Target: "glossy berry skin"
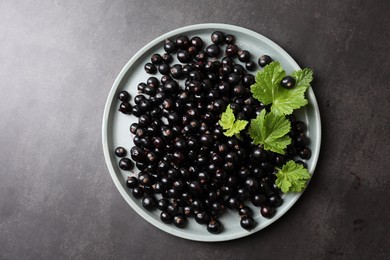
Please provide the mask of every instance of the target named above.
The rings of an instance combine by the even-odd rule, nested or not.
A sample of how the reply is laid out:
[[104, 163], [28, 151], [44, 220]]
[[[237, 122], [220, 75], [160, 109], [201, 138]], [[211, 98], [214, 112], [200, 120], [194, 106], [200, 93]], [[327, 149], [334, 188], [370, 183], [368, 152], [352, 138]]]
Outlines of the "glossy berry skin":
[[[141, 101], [146, 99], [144, 95], [136, 95], [134, 98], [134, 100], [135, 104], [139, 105]], [[146, 83], [145, 86], [146, 88]]]
[[127, 155], [127, 152], [125, 148], [121, 147], [117, 147], [115, 150], [115, 155], [118, 157], [123, 157]]
[[184, 35], [181, 35], [177, 37], [176, 41], [176, 45], [179, 49], [184, 50], [188, 49], [188, 48], [190, 45], [190, 41], [188, 37]]
[[256, 69], [256, 63], [252, 61], [248, 61], [245, 65], [246, 69], [250, 71], [255, 71]]
[[291, 89], [295, 87], [296, 80], [292, 77], [290, 76], [286, 76], [282, 79], [281, 83], [282, 87], [286, 88], [287, 89]]
[[220, 48], [216, 44], [212, 44], [210, 45], [206, 48], [206, 52], [209, 57], [216, 57], [218, 56], [220, 52]]
[[165, 93], [171, 93], [176, 92], [179, 88], [179, 87], [178, 83], [174, 80], [168, 80], [163, 87], [165, 91]]
[[156, 202], [154, 197], [150, 196], [145, 196], [147, 197], [144, 197], [142, 201], [142, 205], [146, 210], [151, 211], [155, 209], [156, 209]]
[[226, 205], [229, 209], [233, 210], [237, 210], [239, 206], [240, 202], [238, 199], [232, 196], [230, 196], [226, 201]]
[[238, 50], [239, 50], [237, 46], [238, 45], [233, 44], [229, 44], [226, 48], [226, 56], [231, 57], [236, 57], [238, 54]]
[[242, 84], [247, 87], [249, 87], [255, 83], [255, 77], [251, 74], [247, 74], [243, 76], [242, 80]]
[[121, 91], [118, 95], [118, 99], [123, 102], [128, 102], [130, 99], [130, 94], [126, 91]]
[[168, 212], [164, 211], [162, 211], [160, 215], [160, 217], [161, 221], [167, 224], [169, 224], [173, 223], [173, 218]]
[[156, 66], [154, 64], [150, 63], [146, 63], [144, 67], [145, 71], [150, 74], [155, 74], [157, 71]]
[[122, 158], [119, 162], [119, 168], [123, 170], [129, 171], [133, 169], [134, 168], [134, 164], [133, 161], [128, 158]]
[[257, 179], [256, 179], [252, 177], [248, 177], [245, 181], [245, 184], [244, 184], [248, 191], [249, 190], [251, 192], [255, 192], [258, 188], [259, 187], [259, 183], [258, 183]]
[[165, 53], [162, 55], [162, 59], [165, 63], [170, 64], [172, 61], [173, 60], [172, 57], [169, 53]]
[[149, 77], [147, 80], [147, 85], [151, 85], [156, 88], [159, 86], [159, 80], [155, 77]]
[[183, 215], [179, 214], [175, 216], [174, 215], [174, 220], [173, 222], [175, 226], [179, 228], [183, 228], [185, 227], [187, 223], [187, 218]]
[[183, 50], [179, 50], [177, 54], [177, 56], [178, 60], [182, 63], [188, 63], [190, 61], [191, 57], [191, 55], [187, 52], [189, 51]]
[[216, 32], [213, 32], [211, 36], [211, 40], [213, 43], [218, 45], [223, 44], [225, 40], [225, 36], [223, 32], [219, 31], [214, 31]]
[[311, 150], [307, 147], [303, 148], [302, 150], [300, 150], [299, 154], [300, 158], [307, 160], [311, 158]]
[[177, 49], [176, 44], [172, 41], [168, 39], [167, 39], [164, 44], [164, 49], [167, 53], [171, 54], [169, 53], [174, 53]]
[[207, 225], [207, 228], [208, 232], [212, 233], [213, 234], [218, 234], [222, 232], [223, 228], [223, 227], [220, 221], [216, 219], [213, 219], [215, 220], [211, 220]]
[[249, 51], [244, 50], [240, 50], [239, 52], [238, 50], [238, 59], [242, 62], [248, 62], [250, 60], [250, 56], [251, 56], [249, 52]]
[[200, 37], [196, 36], [192, 38], [191, 37], [191, 41], [190, 39], [191, 46], [195, 47], [198, 51], [199, 50], [203, 47], [203, 41]]
[[259, 147], [258, 147], [254, 149], [250, 155], [251, 163], [257, 165], [261, 164], [262, 162], [266, 160], [267, 156], [267, 155], [266, 151]]
[[161, 63], [158, 67], [159, 74], [160, 72], [163, 75], [169, 75], [170, 71], [170, 67], [169, 64], [165, 63]]
[[249, 217], [242, 217], [240, 223], [241, 227], [249, 231], [253, 229], [255, 226], [255, 222], [253, 218]]
[[275, 215], [276, 211], [276, 209], [272, 207], [268, 206], [263, 206], [260, 211], [261, 215], [266, 218], [270, 219], [271, 218]]
[[157, 205], [156, 205], [158, 209], [162, 211], [166, 210], [169, 204], [169, 200], [167, 199], [161, 198], [163, 199], [158, 200]]
[[261, 194], [255, 194], [254, 196], [253, 194], [251, 201], [253, 205], [258, 207], [264, 205], [264, 203], [265, 203], [267, 199], [266, 199], [265, 195]]
[[144, 151], [140, 148], [136, 146], [135, 146], [133, 147], [132, 147], [130, 151], [131, 157], [134, 161], [139, 162], [144, 162], [146, 158]]
[[231, 35], [232, 34], [227, 34], [225, 37], [225, 42], [228, 44], [234, 44], [235, 42], [235, 36]]
[[122, 112], [124, 114], [131, 114], [132, 112], [132, 108], [130, 104], [131, 103], [126, 102], [122, 102], [119, 107], [118, 111]]
[[239, 84], [240, 80], [240, 75], [236, 73], [232, 72], [234, 73], [230, 73], [228, 77], [228, 81], [230, 85], [231, 84], [233, 86]]
[[141, 82], [137, 87], [138, 93], [143, 93], [144, 91], [144, 87], [145, 89], [146, 85], [144, 82]]
[[252, 216], [253, 212], [252, 212], [251, 208], [250, 208], [247, 206], [243, 206], [239, 208], [238, 211], [240, 216], [243, 217], [248, 217]]
[[205, 224], [209, 223], [210, 219], [210, 218], [206, 212], [200, 212], [195, 215], [195, 221], [199, 224]]
[[271, 207], [276, 207], [274, 208], [281, 206], [283, 202], [283, 199], [278, 195], [275, 194], [268, 197], [267, 202]]
[[273, 60], [270, 56], [266, 55], [261, 56], [258, 60], [258, 63], [260, 67], [264, 67], [272, 62]]
[[138, 179], [136, 177], [132, 176], [130, 178], [129, 176], [127, 180], [126, 181], [126, 186], [130, 189], [132, 189], [138, 186]]
[[153, 54], [151, 58], [151, 60], [152, 64], [157, 65], [162, 63], [163, 61], [163, 59], [161, 55], [159, 54]]
[[144, 193], [143, 188], [141, 187], [135, 187], [132, 191], [132, 195], [136, 198], [138, 199], [143, 197]]
[[[207, 60], [208, 53], [207, 52], [206, 54], [207, 50], [206, 48], [206, 52], [205, 52], [201, 50], [195, 55], [195, 60], [198, 61], [203, 61], [203, 62]], [[219, 49], [218, 49], [213, 46], [210, 50], [210, 52], [219, 52]], [[192, 64], [195, 65], [195, 64], [196, 63]]]
[[172, 78], [176, 79], [180, 79], [184, 76], [183, 69], [182, 65], [178, 64], [176, 64], [172, 66], [170, 71]]

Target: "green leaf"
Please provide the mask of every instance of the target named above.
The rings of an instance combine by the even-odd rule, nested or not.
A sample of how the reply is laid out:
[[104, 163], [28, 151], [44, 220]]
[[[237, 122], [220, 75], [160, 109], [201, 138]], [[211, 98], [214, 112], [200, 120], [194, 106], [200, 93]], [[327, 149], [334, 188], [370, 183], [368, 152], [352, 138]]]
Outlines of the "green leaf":
[[277, 115], [290, 115], [294, 110], [306, 105], [308, 102], [305, 98], [305, 93], [313, 78], [312, 70], [307, 69], [296, 71], [291, 75], [296, 81], [296, 86], [292, 89], [286, 89], [281, 86], [281, 81], [286, 74], [279, 62], [272, 62], [261, 71], [258, 72], [256, 76], [256, 83], [251, 86], [251, 90], [253, 97], [266, 105], [271, 104], [271, 111]]
[[303, 191], [307, 184], [307, 182], [311, 176], [307, 169], [301, 164], [296, 163], [290, 159], [281, 169], [279, 169], [277, 175], [276, 173], [277, 178], [275, 184], [281, 189], [283, 193], [292, 192], [299, 192]]
[[224, 130], [226, 130], [223, 135], [230, 137], [236, 134], [239, 134], [241, 130], [245, 129], [245, 128], [248, 123], [248, 121], [242, 120], [236, 120], [233, 112], [230, 106], [231, 105], [228, 105], [225, 112], [223, 113], [222, 114], [221, 118], [219, 121], [219, 123]]
[[274, 86], [279, 86], [281, 81], [286, 74], [279, 62], [273, 62], [268, 65], [264, 67], [264, 69], [258, 72], [256, 76], [256, 83], [250, 87], [254, 98], [267, 105], [273, 102], [278, 95], [279, 89]]
[[233, 125], [235, 120], [235, 116], [229, 104], [227, 107], [225, 112], [223, 113], [222, 114], [221, 118], [219, 121], [220, 126], [225, 130], [232, 128]]
[[260, 144], [264, 144], [264, 142], [266, 134], [266, 130], [264, 122], [265, 120], [265, 114], [266, 112], [264, 108], [256, 118], [251, 120], [251, 124], [250, 127], [248, 131], [250, 136], [253, 140], [253, 143], [257, 145]]
[[276, 115], [273, 113], [266, 114], [265, 108], [260, 113], [255, 119], [251, 120], [251, 124], [249, 130], [250, 137], [253, 139], [254, 144], [259, 145], [263, 145], [264, 150], [269, 150], [277, 153], [284, 154], [284, 150], [291, 142], [291, 138], [287, 135], [291, 128], [291, 124], [289, 120], [283, 115]]
[[304, 68], [306, 69], [296, 71], [291, 74], [291, 75], [296, 81], [296, 87], [304, 87], [307, 89], [310, 85], [310, 84], [313, 79], [313, 72], [311, 69], [307, 68]]

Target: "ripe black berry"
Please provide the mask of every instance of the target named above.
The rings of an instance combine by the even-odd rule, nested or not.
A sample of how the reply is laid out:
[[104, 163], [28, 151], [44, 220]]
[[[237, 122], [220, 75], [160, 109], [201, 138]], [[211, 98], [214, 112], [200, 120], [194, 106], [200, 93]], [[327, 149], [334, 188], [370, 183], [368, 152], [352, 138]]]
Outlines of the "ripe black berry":
[[266, 218], [271, 218], [275, 215], [276, 211], [276, 209], [272, 207], [268, 206], [263, 206], [260, 211], [261, 215]]
[[208, 223], [207, 228], [208, 232], [212, 233], [213, 234], [218, 234], [222, 232], [223, 228], [222, 224], [217, 219], [214, 219], [212, 220]]
[[126, 102], [122, 102], [119, 107], [118, 111], [122, 112], [124, 114], [131, 114], [132, 110], [132, 108], [130, 104], [131, 103]]
[[150, 196], [147, 196], [143, 198], [142, 202], [142, 206], [149, 211], [151, 211], [155, 209], [156, 209], [156, 199], [154, 197]]
[[184, 228], [186, 226], [187, 222], [187, 218], [183, 215], [179, 214], [179, 215], [174, 216], [174, 220], [173, 222], [176, 227], [180, 228]]
[[122, 158], [119, 162], [119, 168], [121, 168], [123, 170], [129, 171], [133, 169], [134, 168], [134, 164], [130, 159], [126, 158]]
[[163, 60], [162, 56], [159, 54], [153, 54], [151, 58], [151, 60], [152, 64], [156, 65], [160, 64]]
[[250, 56], [251, 56], [249, 52], [249, 51], [244, 50], [240, 50], [239, 52], [238, 50], [238, 59], [242, 62], [248, 62], [250, 60]]
[[235, 42], [235, 37], [233, 35], [229, 34], [228, 33], [225, 37], [225, 42], [228, 44], [234, 44]]
[[206, 52], [209, 57], [217, 57], [219, 55], [220, 51], [220, 50], [219, 46], [215, 44], [213, 44], [209, 45], [206, 49]]
[[213, 32], [211, 36], [211, 40], [213, 43], [218, 45], [223, 44], [225, 40], [225, 36], [223, 32], [219, 31], [214, 31], [216, 32]]
[[138, 179], [136, 177], [133, 176], [129, 177], [126, 181], [126, 186], [130, 189], [132, 189], [138, 186]]
[[123, 157], [127, 155], [127, 152], [125, 148], [121, 147], [117, 147], [115, 150], [115, 155], [119, 157]]
[[168, 39], [167, 39], [164, 44], [164, 49], [167, 53], [171, 53], [175, 52], [177, 48], [175, 43], [172, 41]]
[[198, 51], [199, 50], [203, 47], [203, 42], [201, 38], [197, 36], [196, 36], [192, 38], [191, 39], [191, 46], [195, 47]]
[[157, 70], [154, 64], [150, 63], [146, 63], [144, 67], [145, 71], [150, 74], [154, 74], [158, 71]]
[[184, 35], [181, 35], [177, 37], [176, 41], [176, 45], [178, 48], [183, 50], [188, 49], [188, 48], [190, 45], [190, 41], [188, 37]]
[[241, 227], [249, 231], [253, 229], [255, 226], [255, 222], [253, 218], [249, 217], [242, 217], [240, 223]]
[[236, 57], [238, 54], [238, 50], [239, 50], [237, 46], [238, 45], [233, 44], [229, 44], [226, 48], [226, 55], [229, 57]]
[[118, 95], [118, 99], [123, 102], [128, 102], [130, 99], [130, 94], [126, 91], [121, 91]]
[[295, 82], [296, 82], [294, 78], [290, 76], [286, 76], [282, 79], [281, 83], [282, 87], [286, 88], [287, 89], [291, 89], [295, 87]]
[[264, 55], [260, 57], [258, 61], [258, 63], [260, 67], [264, 67], [272, 62], [273, 60], [270, 56], [266, 55]]

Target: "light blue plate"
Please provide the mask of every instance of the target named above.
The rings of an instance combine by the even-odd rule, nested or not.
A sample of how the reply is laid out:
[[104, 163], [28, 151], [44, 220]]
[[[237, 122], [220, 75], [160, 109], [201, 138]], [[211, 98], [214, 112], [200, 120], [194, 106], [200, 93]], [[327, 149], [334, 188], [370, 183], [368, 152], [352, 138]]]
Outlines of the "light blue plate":
[[[216, 29], [236, 36], [236, 44], [242, 49], [248, 50], [256, 59], [264, 54], [270, 55], [275, 60], [280, 62], [287, 73], [300, 69], [299, 65], [279, 46], [265, 37], [255, 32], [241, 27], [224, 24], [198, 24], [181, 28], [162, 35], [145, 46], [131, 58], [119, 74], [113, 85], [107, 100], [104, 112], [102, 128], [102, 136], [104, 155], [111, 176], [120, 193], [132, 208], [146, 220], [160, 229], [179, 237], [192, 240], [213, 242], [231, 240], [252, 234], [266, 227], [278, 219], [294, 205], [302, 193], [284, 195], [284, 204], [278, 208], [275, 216], [271, 219], [264, 219], [259, 212], [259, 208], [253, 207], [255, 220], [258, 224], [255, 229], [249, 232], [240, 227], [238, 213], [227, 211], [220, 220], [224, 226], [224, 230], [221, 234], [215, 235], [208, 233], [205, 226], [201, 226], [191, 218], [186, 228], [182, 229], [177, 228], [173, 225], [168, 225], [161, 222], [159, 218], [160, 211], [151, 212], [144, 210], [139, 200], [134, 199], [124, 182], [131, 173], [118, 169], [118, 159], [114, 154], [115, 147], [124, 146], [128, 151], [133, 146], [132, 137], [129, 131], [129, 126], [137, 119], [133, 116], [125, 115], [117, 111], [120, 103], [117, 96], [120, 91], [127, 90], [134, 97], [137, 93], [137, 85], [141, 82], [145, 82], [150, 75], [144, 71], [143, 66], [154, 53], [164, 53], [163, 46], [164, 40], [168, 38], [174, 39], [179, 35], [184, 34], [189, 37], [200, 36], [204, 41], [206, 46], [211, 43], [210, 36]], [[308, 136], [311, 140], [310, 147], [312, 151], [312, 157], [307, 163], [309, 171], [313, 173], [318, 159], [321, 140], [321, 125], [319, 111], [315, 96], [311, 88], [307, 92], [307, 98], [310, 104], [296, 113], [298, 118], [306, 123], [308, 127]]]

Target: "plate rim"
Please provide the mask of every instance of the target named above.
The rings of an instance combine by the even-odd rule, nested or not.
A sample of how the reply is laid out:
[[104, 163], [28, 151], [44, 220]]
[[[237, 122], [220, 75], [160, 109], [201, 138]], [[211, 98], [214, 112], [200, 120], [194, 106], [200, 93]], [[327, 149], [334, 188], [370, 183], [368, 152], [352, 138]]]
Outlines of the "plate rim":
[[[116, 187], [121, 195], [130, 206], [134, 210], [144, 219], [159, 229], [177, 237], [195, 241], [208, 242], [219, 242], [233, 240], [253, 234], [269, 226], [285, 214], [298, 200], [304, 191], [296, 194], [290, 204], [283, 208], [282, 213], [269, 220], [267, 225], [257, 230], [247, 231], [239, 233], [214, 235], [204, 236], [193, 235], [173, 228], [161, 222], [156, 220], [141, 209], [130, 199], [117, 176], [111, 158], [110, 149], [108, 145], [108, 124], [110, 112], [110, 108], [112, 104], [116, 90], [133, 64], [152, 47], [164, 40], [180, 33], [184, 33], [190, 31], [206, 29], [213, 29], [237, 31], [259, 39], [280, 53], [291, 65], [296, 70], [301, 69], [297, 63], [286, 51], [273, 41], [257, 32], [235, 25], [220, 23], [201, 23], [182, 27], [172, 30], [155, 38], [136, 52], [121, 70], [114, 82], [111, 88], [105, 104], [102, 123], [102, 144], [105, 161], [112, 179]], [[319, 109], [317, 101], [311, 86], [306, 93], [310, 100], [310, 105], [312, 105], [317, 127], [316, 132], [317, 136], [317, 140], [311, 140], [314, 144], [315, 150], [312, 151], [312, 168], [310, 172], [313, 175], [318, 162], [319, 154], [321, 146], [321, 121]]]

